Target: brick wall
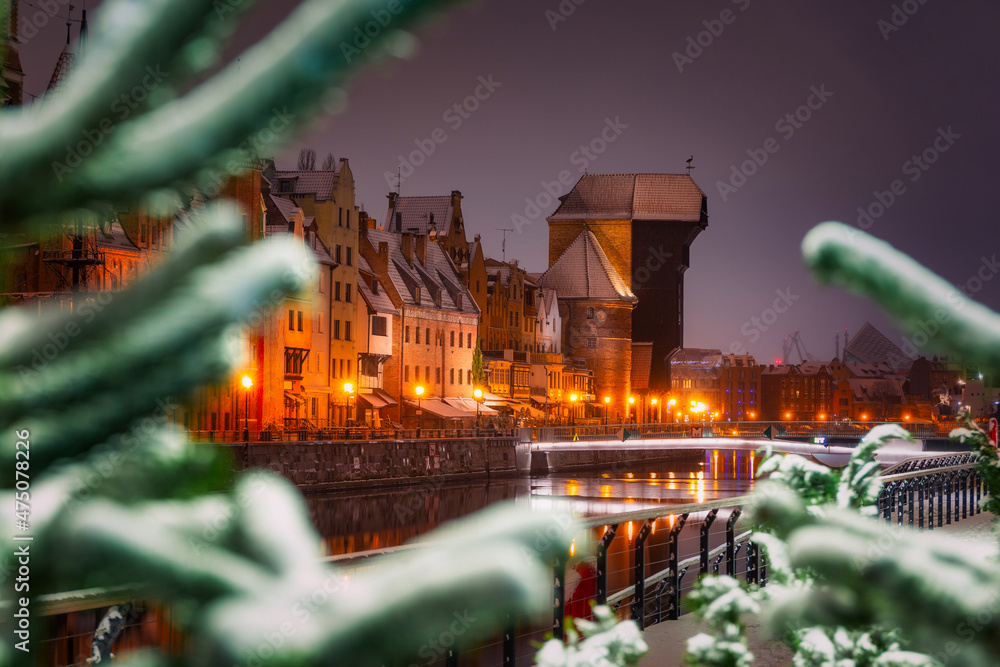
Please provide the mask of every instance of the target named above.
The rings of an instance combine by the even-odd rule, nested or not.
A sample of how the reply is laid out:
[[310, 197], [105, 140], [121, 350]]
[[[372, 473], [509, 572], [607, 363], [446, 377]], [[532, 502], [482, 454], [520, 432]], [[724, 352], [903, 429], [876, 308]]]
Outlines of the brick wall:
[[[467, 478], [518, 474], [517, 449], [521, 448], [522, 467], [526, 469], [526, 445], [520, 445], [515, 438], [499, 438], [488, 440], [458, 439], [433, 440], [379, 441], [251, 443], [248, 447], [250, 467], [270, 469], [303, 488], [317, 490], [361, 483], [369, 484], [380, 481], [388, 483], [410, 482], [419, 483], [434, 479]], [[232, 452], [237, 468], [244, 469], [244, 444], [224, 445]]]
[[[617, 413], [627, 414], [627, 398], [630, 392], [631, 346], [631, 304], [616, 302], [575, 300], [558, 302], [563, 325], [563, 351], [566, 356], [586, 358], [587, 368], [594, 371], [595, 396], [603, 409], [603, 396], [610, 396], [612, 400], [608, 408], [608, 415], [612, 420]], [[596, 339], [596, 347], [590, 348], [588, 342], [592, 338]], [[588, 318], [588, 308], [594, 308], [594, 318]]]

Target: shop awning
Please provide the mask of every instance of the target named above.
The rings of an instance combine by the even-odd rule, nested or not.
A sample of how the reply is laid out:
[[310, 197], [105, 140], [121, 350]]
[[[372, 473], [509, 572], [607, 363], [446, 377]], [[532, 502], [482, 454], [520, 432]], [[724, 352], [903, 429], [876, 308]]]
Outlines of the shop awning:
[[368, 404], [372, 409], [380, 409], [385, 407], [389, 407], [397, 405], [397, 401], [385, 392], [379, 389], [372, 389], [370, 393], [357, 393], [358, 399]]
[[514, 410], [515, 414], [520, 415], [526, 409], [531, 417], [541, 419], [545, 419], [545, 411], [539, 410], [528, 404], [517, 402], [511, 404], [510, 407]]
[[304, 396], [287, 391], [285, 391], [284, 395], [287, 400], [290, 400], [301, 404], [306, 402], [307, 398]]
[[510, 403], [514, 402], [513, 399], [506, 398], [489, 392], [484, 392], [484, 405], [494, 408], [506, 408]]
[[407, 405], [427, 411], [439, 417], [446, 419], [466, 419], [470, 416], [464, 411], [447, 404], [440, 399], [436, 398], [429, 398], [418, 401], [406, 399]]
[[466, 411], [468, 416], [476, 417], [478, 407], [478, 414], [483, 415], [497, 415], [497, 411], [485, 405], [479, 405], [474, 399], [457, 397], [445, 398], [444, 401], [453, 407]]

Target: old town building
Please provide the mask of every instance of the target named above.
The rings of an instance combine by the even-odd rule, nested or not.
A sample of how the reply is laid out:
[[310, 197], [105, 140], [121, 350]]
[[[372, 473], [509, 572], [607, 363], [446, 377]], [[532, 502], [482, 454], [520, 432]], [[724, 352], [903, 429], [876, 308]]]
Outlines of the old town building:
[[[670, 351], [683, 346], [684, 274], [689, 265], [691, 244], [708, 223], [707, 198], [689, 176], [674, 174], [588, 174], [581, 177], [569, 193], [560, 198], [560, 205], [549, 218], [549, 265], [553, 265], [585, 231], [589, 232], [630, 294], [637, 299], [630, 315], [629, 338], [635, 341], [652, 343], [652, 362], [649, 386], [651, 391], [662, 392], [668, 388], [665, 361]], [[622, 346], [612, 363], [621, 369], [629, 369], [630, 346]], [[624, 410], [623, 393], [620, 386], [613, 399], [617, 408]], [[600, 372], [595, 368], [598, 394], [604, 392]]]

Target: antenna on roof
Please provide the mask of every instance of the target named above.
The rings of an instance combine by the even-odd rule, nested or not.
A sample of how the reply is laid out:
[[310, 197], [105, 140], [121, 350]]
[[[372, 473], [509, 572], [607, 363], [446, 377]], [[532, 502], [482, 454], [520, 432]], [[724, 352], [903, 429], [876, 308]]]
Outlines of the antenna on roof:
[[505, 255], [506, 233], [515, 231], [513, 229], [501, 228], [496, 228], [503, 233], [502, 250], [502, 257], [504, 262], [506, 262]]
[[692, 153], [692, 155], [686, 160], [686, 167], [688, 175], [690, 176], [691, 170], [695, 168], [696, 168], [692, 163], [694, 158]]
[[397, 197], [400, 196], [401, 180], [401, 174], [400, 167], [397, 167], [397, 187], [396, 191]]

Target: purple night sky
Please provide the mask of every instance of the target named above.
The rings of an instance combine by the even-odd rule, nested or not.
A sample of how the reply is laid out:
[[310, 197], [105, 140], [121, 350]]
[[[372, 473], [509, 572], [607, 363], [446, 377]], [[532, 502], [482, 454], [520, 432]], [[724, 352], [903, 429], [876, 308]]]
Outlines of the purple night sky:
[[[710, 225], [693, 245], [686, 283], [686, 346], [728, 349], [738, 342], [765, 364], [780, 356], [783, 337], [798, 327], [808, 349], [820, 360], [833, 357], [835, 329], [855, 331], [868, 319], [899, 345], [902, 337], [868, 301], [811, 284], [799, 256], [800, 238], [814, 225], [830, 218], [851, 223], [897, 180], [895, 200], [868, 229], [960, 286], [978, 274], [990, 277], [972, 297], [1000, 310], [997, 222], [990, 201], [1000, 153], [1000, 131], [995, 120], [1000, 44], [995, 38], [1000, 6], [973, 0], [931, 1], [765, 2], [761, 0], [716, 0], [707, 3], [613, 2], [609, 0], [494, 0], [471, 3], [422, 34], [416, 57], [367, 70], [348, 87], [349, 102], [340, 116], [323, 118], [278, 160], [292, 167], [301, 146], [349, 159], [357, 181], [357, 201], [382, 223], [389, 187], [384, 176], [440, 127], [447, 137], [401, 186], [403, 195], [445, 194], [461, 189], [467, 231], [482, 234], [487, 255], [500, 258], [501, 228], [512, 228], [512, 214], [525, 216], [526, 198], [545, 200], [543, 181], [554, 181], [559, 173], [683, 172], [686, 158], [695, 155], [693, 177], [709, 197]], [[28, 93], [42, 94], [65, 39], [65, 21], [54, 19], [21, 49]], [[556, 206], [550, 204], [507, 240], [507, 255], [534, 272], [547, 268], [547, 216]], [[280, 21], [294, 3], [261, 0], [227, 55], [232, 56]], [[464, 119], [448, 109], [476, 91], [480, 77], [500, 84]], [[620, 132], [601, 154], [587, 158], [580, 148], [600, 136], [608, 118], [620, 122]], [[751, 323], [789, 289], [794, 303], [764, 332]], [[751, 154], [768, 158], [738, 188], [719, 191]], [[814, 106], [805, 122], [783, 120], [809, 101]], [[912, 162], [927, 150], [934, 164]], [[22, 1], [22, 21], [36, 10]], [[688, 44], [703, 32], [700, 52]]]

